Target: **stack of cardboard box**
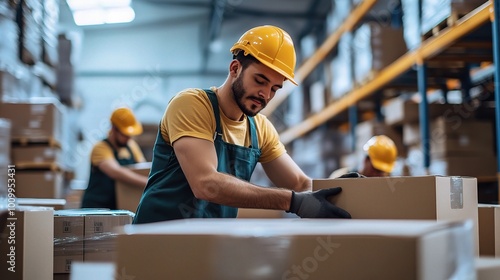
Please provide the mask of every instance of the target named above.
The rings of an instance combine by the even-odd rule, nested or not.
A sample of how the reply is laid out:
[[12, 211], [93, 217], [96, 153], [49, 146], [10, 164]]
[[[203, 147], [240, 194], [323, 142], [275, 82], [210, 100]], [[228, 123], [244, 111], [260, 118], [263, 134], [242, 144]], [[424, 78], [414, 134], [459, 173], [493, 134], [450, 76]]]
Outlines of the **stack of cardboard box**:
[[0, 117], [10, 119], [12, 126], [11, 132], [12, 148], [12, 165], [16, 165], [16, 180], [18, 183], [16, 189], [16, 195], [19, 197], [32, 198], [64, 198], [63, 181], [63, 170], [61, 154], [62, 143], [64, 143], [62, 139], [61, 123], [63, 116], [63, 109], [58, 101], [52, 98], [40, 98], [27, 101], [0, 103]]

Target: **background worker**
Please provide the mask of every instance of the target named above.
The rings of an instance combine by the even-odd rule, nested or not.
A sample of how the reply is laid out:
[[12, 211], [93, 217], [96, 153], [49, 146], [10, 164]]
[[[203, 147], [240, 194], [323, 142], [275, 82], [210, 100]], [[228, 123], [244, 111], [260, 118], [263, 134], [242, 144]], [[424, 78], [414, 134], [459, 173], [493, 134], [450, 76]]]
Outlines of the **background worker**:
[[384, 135], [378, 135], [371, 138], [364, 144], [363, 149], [366, 155], [364, 159], [363, 166], [360, 171], [350, 170], [347, 168], [342, 168], [335, 171], [330, 175], [330, 178], [347, 177], [345, 174], [351, 174], [358, 173], [366, 177], [380, 177], [389, 176], [395, 165], [397, 157], [397, 149], [395, 144], [392, 139]]
[[144, 188], [147, 182], [147, 177], [134, 172], [123, 166], [141, 162], [145, 162], [145, 158], [137, 143], [131, 137], [141, 134], [143, 130], [141, 124], [136, 118], [131, 110], [127, 108], [119, 108], [113, 111], [110, 120], [112, 125], [107, 138], [95, 144], [91, 153], [91, 165], [90, 176], [87, 188], [83, 196], [81, 208], [104, 208], [117, 209], [116, 201], [115, 182], [120, 181], [140, 188]]
[[[235, 218], [239, 208], [252, 208], [284, 210], [305, 218], [350, 218], [349, 213], [329, 202], [327, 198], [341, 192], [340, 188], [326, 189], [311, 193], [312, 181], [288, 155], [275, 128], [265, 116], [259, 113], [274, 97], [287, 79], [294, 84], [295, 51], [291, 37], [281, 28], [267, 25], [253, 28], [243, 34], [230, 50], [234, 59], [229, 63], [227, 80], [220, 86], [207, 89], [186, 89], [177, 94], [170, 102], [161, 121], [153, 156], [151, 174], [135, 215], [134, 223], [145, 223], [184, 218]], [[249, 180], [258, 161], [262, 164], [264, 170], [276, 187], [263, 187], [251, 184]]]

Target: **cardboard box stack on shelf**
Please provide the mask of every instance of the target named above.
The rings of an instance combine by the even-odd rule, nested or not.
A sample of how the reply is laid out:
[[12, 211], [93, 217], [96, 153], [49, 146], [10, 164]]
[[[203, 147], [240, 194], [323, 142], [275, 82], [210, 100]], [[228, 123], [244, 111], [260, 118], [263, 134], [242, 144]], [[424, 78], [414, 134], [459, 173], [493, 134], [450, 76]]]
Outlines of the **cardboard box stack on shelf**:
[[[382, 22], [368, 22], [363, 24], [354, 31], [352, 45], [353, 43], [353, 57], [354, 79], [357, 86], [361, 86], [371, 79], [381, 70], [389, 65], [406, 52], [406, 45], [403, 36], [403, 31], [401, 27], [393, 27]], [[390, 44], [386, 43], [390, 41]]]
[[467, 14], [487, 1], [483, 0], [421, 0], [421, 20], [420, 24], [421, 30], [421, 34], [423, 35], [429, 32], [433, 32], [433, 29], [438, 28], [443, 23], [447, 26], [453, 25], [459, 17]]
[[5, 118], [10, 120], [12, 124], [11, 136], [12, 150], [12, 164], [16, 166], [16, 179], [18, 182], [16, 189], [16, 195], [19, 197], [34, 198], [64, 198], [63, 173], [64, 168], [61, 163], [59, 155], [64, 142], [61, 129], [64, 111], [59, 102], [52, 98], [36, 98], [28, 101], [12, 102], [8, 102], [0, 103], [0, 117]]
[[419, 103], [399, 97], [389, 100], [384, 105], [385, 123], [393, 127], [402, 127], [403, 135], [403, 144], [409, 150], [405, 161], [409, 171], [409, 175], [417, 176], [422, 175], [469, 176], [484, 178], [495, 176], [496, 172], [496, 159], [494, 151], [493, 134], [493, 125], [491, 121], [475, 119], [471, 108], [462, 104], [440, 104], [434, 103], [428, 105], [431, 163], [427, 171], [424, 167], [419, 120]]
[[133, 218], [133, 213], [129, 211], [121, 210], [87, 209], [77, 209], [73, 210], [62, 210], [54, 212], [54, 237], [53, 250], [54, 268], [53, 272], [55, 277], [59, 279], [69, 279], [72, 264], [76, 262], [114, 262], [116, 259], [116, 234], [115, 229], [131, 223]]

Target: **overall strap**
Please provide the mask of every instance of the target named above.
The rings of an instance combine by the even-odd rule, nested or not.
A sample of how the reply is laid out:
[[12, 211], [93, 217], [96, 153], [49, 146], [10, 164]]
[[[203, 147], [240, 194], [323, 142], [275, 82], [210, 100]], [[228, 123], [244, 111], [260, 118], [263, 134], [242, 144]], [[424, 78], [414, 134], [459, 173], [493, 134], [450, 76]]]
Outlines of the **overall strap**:
[[203, 91], [205, 91], [211, 102], [213, 109], [216, 122], [216, 131], [214, 134], [214, 141], [217, 136], [223, 137], [220, 121], [220, 115], [217, 97], [215, 93], [210, 89], [206, 89]]

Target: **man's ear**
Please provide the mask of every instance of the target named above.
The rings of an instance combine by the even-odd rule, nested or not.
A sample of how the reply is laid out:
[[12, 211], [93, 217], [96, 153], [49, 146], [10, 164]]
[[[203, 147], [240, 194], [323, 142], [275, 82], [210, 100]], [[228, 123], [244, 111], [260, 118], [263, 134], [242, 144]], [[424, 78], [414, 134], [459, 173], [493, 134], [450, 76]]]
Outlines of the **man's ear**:
[[241, 66], [240, 62], [238, 60], [234, 59], [233, 59], [229, 67], [229, 71], [232, 77], [235, 78], [238, 76], [238, 72]]

